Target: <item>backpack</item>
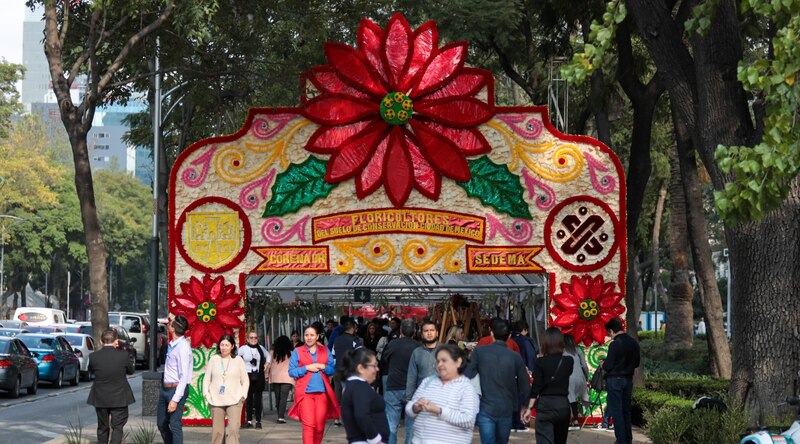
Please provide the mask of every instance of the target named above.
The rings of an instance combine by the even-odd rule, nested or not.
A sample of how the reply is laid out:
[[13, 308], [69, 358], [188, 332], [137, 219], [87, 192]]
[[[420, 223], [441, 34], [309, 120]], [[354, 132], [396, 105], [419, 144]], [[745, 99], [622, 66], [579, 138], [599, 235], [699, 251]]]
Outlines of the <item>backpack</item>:
[[597, 392], [601, 392], [606, 390], [606, 382], [605, 378], [606, 376], [606, 372], [600, 364], [596, 369], [590, 381], [590, 388]]

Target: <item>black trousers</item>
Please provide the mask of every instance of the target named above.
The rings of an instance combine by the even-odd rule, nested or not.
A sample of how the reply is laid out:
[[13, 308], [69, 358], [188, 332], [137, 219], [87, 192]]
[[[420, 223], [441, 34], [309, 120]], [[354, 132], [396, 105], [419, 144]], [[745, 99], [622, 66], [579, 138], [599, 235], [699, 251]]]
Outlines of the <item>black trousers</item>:
[[536, 444], [566, 444], [570, 419], [570, 405], [567, 396], [540, 396], [538, 399], [538, 405], [536, 409], [535, 431], [536, 439]]
[[261, 422], [263, 407], [262, 393], [265, 385], [263, 375], [259, 376], [258, 375], [254, 381], [251, 377], [246, 403], [246, 418], [248, 422], [252, 422], [254, 415], [256, 422]]
[[285, 419], [285, 414], [287, 409], [287, 405], [288, 397], [293, 385], [289, 383], [273, 383], [272, 386], [273, 390], [275, 393], [277, 408], [277, 417], [280, 419]]
[[[97, 432], [98, 442], [101, 444], [121, 444], [123, 436], [123, 429], [128, 419], [128, 406], [115, 408], [104, 408], [96, 407], [96, 413], [98, 421]], [[111, 429], [110, 434], [110, 442], [109, 439], [109, 429]]]

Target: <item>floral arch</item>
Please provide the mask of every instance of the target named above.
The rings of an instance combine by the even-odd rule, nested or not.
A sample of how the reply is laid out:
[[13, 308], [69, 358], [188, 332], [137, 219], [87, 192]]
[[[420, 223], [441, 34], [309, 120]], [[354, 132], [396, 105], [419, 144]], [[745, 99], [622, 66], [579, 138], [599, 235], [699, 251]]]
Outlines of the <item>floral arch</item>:
[[625, 226], [625, 186], [622, 166], [612, 151], [594, 138], [561, 134], [551, 126], [544, 107], [500, 107], [494, 105], [494, 82], [490, 71], [466, 66], [467, 41], [439, 46], [437, 26], [431, 21], [413, 30], [402, 15], [396, 13], [383, 28], [369, 20], [361, 20], [356, 47], [327, 42], [323, 48], [328, 64], [302, 72], [301, 107], [252, 109], [242, 128], [235, 134], [201, 140], [180, 154], [170, 176], [169, 314], [184, 314], [190, 321], [196, 369], [184, 421], [190, 424], [206, 424], [209, 416], [199, 389], [210, 349], [223, 332], [234, 332], [244, 339], [245, 275], [270, 273], [389, 274], [430, 273], [547, 273], [550, 284], [548, 321], [588, 346], [605, 342], [604, 322], [613, 317], [624, 318]]

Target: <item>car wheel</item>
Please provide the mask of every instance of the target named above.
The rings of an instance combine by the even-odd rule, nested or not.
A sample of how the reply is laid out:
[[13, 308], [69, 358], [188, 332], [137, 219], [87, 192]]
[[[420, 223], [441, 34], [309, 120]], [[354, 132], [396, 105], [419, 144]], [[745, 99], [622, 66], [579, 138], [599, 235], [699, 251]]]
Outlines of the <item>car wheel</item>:
[[79, 367], [76, 367], [74, 375], [74, 378], [69, 381], [71, 382], [69, 382], [71, 386], [77, 386], [79, 383], [80, 372]]
[[33, 384], [27, 388], [27, 393], [30, 395], [34, 395], [37, 393], [39, 380], [38, 376], [38, 372], [36, 375], [35, 373]]
[[52, 384], [54, 388], [61, 388], [63, 384], [63, 378], [64, 374], [63, 367], [59, 372], [57, 376], [57, 378]]
[[14, 384], [9, 390], [9, 397], [12, 398], [17, 398], [20, 396], [21, 376], [18, 376], [15, 380]]

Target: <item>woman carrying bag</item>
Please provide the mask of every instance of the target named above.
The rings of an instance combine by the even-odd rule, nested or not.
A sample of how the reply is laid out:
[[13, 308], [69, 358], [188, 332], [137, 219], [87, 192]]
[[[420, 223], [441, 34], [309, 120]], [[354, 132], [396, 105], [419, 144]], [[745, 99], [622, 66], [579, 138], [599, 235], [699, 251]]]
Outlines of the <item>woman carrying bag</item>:
[[253, 427], [253, 420], [255, 417], [255, 429], [262, 429], [261, 423], [263, 407], [263, 400], [262, 393], [264, 389], [266, 381], [266, 369], [270, 361], [270, 356], [265, 347], [259, 344], [258, 334], [254, 331], [247, 332], [247, 342], [240, 349], [240, 355], [245, 363], [247, 372], [250, 379], [250, 385], [246, 402], [246, 417], [247, 421], [243, 428], [249, 428]]
[[568, 397], [570, 376], [573, 369], [573, 358], [563, 355], [564, 349], [564, 336], [558, 328], [551, 327], [544, 332], [541, 343], [543, 356], [537, 359], [534, 369], [534, 380], [531, 391], [531, 397], [528, 408], [523, 417], [523, 422], [529, 422], [532, 407], [536, 409], [535, 428], [537, 444], [566, 444], [570, 418], [570, 407]]

